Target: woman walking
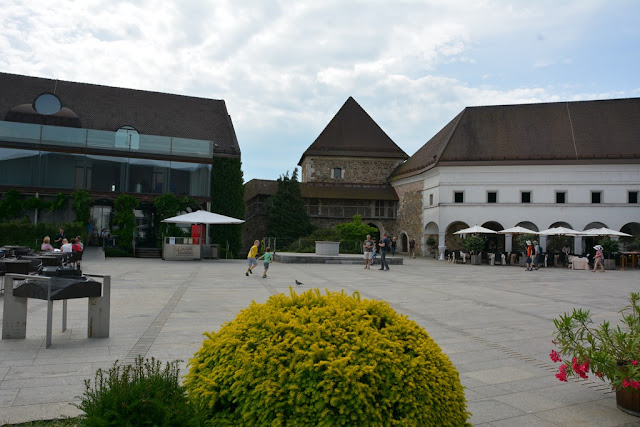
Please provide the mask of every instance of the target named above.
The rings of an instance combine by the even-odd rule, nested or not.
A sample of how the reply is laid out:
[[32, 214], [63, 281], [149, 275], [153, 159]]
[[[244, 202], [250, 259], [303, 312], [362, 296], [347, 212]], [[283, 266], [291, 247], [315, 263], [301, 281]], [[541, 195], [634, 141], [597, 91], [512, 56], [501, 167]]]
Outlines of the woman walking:
[[596, 272], [599, 264], [601, 268], [600, 272], [605, 272], [604, 265], [604, 261], [603, 248], [601, 245], [597, 245], [593, 248], [597, 250], [596, 251], [595, 257], [594, 268], [591, 272]]

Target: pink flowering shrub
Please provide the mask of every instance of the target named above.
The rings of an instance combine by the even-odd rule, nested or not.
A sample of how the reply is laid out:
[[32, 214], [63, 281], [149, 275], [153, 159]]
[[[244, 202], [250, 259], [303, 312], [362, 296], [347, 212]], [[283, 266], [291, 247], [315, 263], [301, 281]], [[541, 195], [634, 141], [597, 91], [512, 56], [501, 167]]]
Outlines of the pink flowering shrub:
[[559, 351], [551, 350], [550, 358], [553, 362], [561, 363], [555, 376], [561, 381], [566, 382], [568, 377], [577, 376], [584, 379], [588, 378], [590, 373], [601, 379], [610, 381], [614, 389], [631, 388], [640, 389], [640, 301], [640, 293], [631, 293], [629, 299], [630, 305], [620, 310], [621, 316], [620, 325], [613, 327], [606, 320], [598, 326], [594, 326], [589, 310], [573, 309], [571, 314], [566, 313], [554, 320], [555, 328], [553, 343], [558, 346]]

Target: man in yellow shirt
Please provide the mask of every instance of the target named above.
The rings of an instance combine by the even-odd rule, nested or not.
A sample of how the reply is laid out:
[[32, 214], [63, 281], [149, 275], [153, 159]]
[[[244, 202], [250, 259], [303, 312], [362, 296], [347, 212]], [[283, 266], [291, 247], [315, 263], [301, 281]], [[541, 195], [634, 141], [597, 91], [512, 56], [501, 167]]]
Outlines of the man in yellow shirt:
[[258, 251], [260, 245], [260, 241], [259, 240], [255, 240], [253, 245], [250, 250], [247, 257], [248, 263], [248, 269], [245, 275], [249, 277], [249, 274], [253, 274], [252, 271], [257, 265], [257, 261], [256, 259]]

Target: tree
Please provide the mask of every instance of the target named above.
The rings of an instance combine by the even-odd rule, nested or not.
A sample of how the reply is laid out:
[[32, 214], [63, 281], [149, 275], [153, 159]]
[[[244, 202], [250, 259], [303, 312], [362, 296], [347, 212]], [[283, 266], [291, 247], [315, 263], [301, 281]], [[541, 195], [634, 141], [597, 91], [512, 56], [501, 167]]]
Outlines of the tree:
[[290, 179], [288, 173], [277, 179], [277, 192], [269, 199], [268, 206], [269, 210], [268, 215], [269, 220], [268, 231], [271, 236], [281, 239], [290, 240], [305, 236], [312, 232], [314, 227], [310, 222], [301, 193], [300, 185], [297, 175], [297, 169], [295, 169]]
[[[231, 158], [215, 157], [212, 170], [211, 193], [211, 210], [216, 213], [244, 220], [246, 212], [246, 205], [244, 199], [243, 173], [241, 169], [241, 162], [239, 158]], [[232, 254], [238, 254], [242, 248], [242, 225], [217, 225], [210, 227], [210, 235], [212, 243], [217, 243], [222, 248], [226, 248], [226, 244], [229, 243], [229, 249]]]
[[362, 222], [362, 217], [359, 215], [354, 215], [352, 222], [337, 224], [335, 227], [340, 240], [349, 242], [365, 240], [366, 236], [374, 234], [377, 230], [375, 227], [372, 227]]
[[188, 197], [184, 197], [179, 199], [172, 193], [166, 193], [155, 198], [153, 203], [155, 210], [155, 219], [154, 228], [159, 232], [161, 236], [183, 236], [183, 231], [175, 224], [162, 222], [162, 220], [172, 217], [177, 216], [180, 212], [184, 212], [188, 208], [194, 208], [198, 205], [195, 199]]
[[18, 218], [23, 210], [22, 202], [20, 193], [16, 189], [11, 189], [5, 193], [0, 201], [0, 219], [9, 220]]
[[91, 215], [91, 206], [93, 202], [93, 198], [91, 197], [90, 193], [85, 190], [77, 190], [71, 193], [72, 199], [73, 197], [72, 207], [76, 215], [76, 221], [80, 222], [85, 225], [89, 222]]
[[121, 243], [118, 245], [124, 249], [131, 249], [136, 227], [134, 208], [135, 209], [139, 206], [139, 201], [133, 196], [126, 194], [122, 194], [117, 197], [114, 204], [115, 212], [113, 219], [113, 224], [119, 228], [118, 234], [120, 238], [119, 242]]

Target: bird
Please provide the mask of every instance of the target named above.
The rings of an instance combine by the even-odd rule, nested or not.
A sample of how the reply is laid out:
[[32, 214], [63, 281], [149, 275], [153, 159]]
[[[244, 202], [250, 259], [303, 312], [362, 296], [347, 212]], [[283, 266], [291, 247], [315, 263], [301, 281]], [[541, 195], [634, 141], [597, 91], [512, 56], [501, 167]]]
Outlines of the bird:
[[303, 285], [303, 283], [298, 281], [299, 280], [295, 280], [296, 285], [299, 286]]

